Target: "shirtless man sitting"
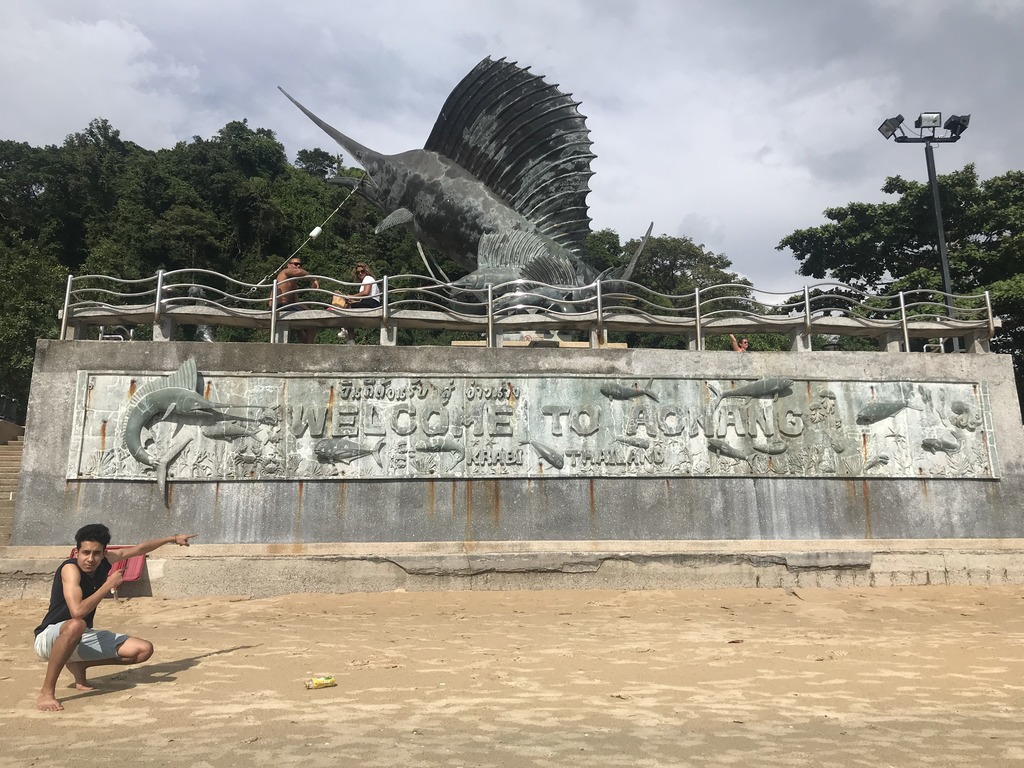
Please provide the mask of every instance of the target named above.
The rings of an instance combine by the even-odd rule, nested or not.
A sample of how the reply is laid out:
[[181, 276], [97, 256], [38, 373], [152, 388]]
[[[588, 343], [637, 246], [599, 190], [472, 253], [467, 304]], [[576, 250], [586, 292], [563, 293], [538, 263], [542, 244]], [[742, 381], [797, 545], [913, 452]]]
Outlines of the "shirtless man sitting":
[[35, 652], [48, 662], [44, 680], [36, 701], [37, 709], [44, 711], [61, 711], [63, 707], [56, 697], [56, 684], [63, 666], [74, 676], [74, 688], [85, 693], [94, 689], [87, 681], [87, 670], [93, 666], [134, 664], [148, 660], [155, 649], [150, 641], [119, 633], [93, 629], [93, 620], [96, 609], [103, 598], [122, 583], [122, 571], [112, 572], [111, 566], [113, 562], [148, 553], [170, 542], [185, 547], [196, 534], [182, 534], [150, 541], [123, 549], [107, 551], [111, 536], [107, 527], [101, 524], [83, 526], [76, 534], [77, 554], [63, 562], [57, 569], [52, 586], [48, 612], [35, 632]]
[[[282, 312], [302, 310], [308, 309], [305, 305], [298, 301], [298, 278], [310, 278], [310, 284], [313, 289], [319, 289], [319, 281], [303, 268], [301, 260], [293, 256], [276, 276], [275, 287], [277, 294], [277, 306]], [[314, 327], [296, 332], [304, 343], [314, 343], [317, 331]]]

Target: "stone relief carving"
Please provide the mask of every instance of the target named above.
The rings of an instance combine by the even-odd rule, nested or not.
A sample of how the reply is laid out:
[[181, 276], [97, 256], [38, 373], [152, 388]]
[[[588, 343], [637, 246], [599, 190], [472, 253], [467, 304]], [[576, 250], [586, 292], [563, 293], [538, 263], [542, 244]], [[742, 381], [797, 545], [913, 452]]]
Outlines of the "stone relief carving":
[[[611, 379], [596, 377], [406, 377], [206, 375], [202, 396], [186, 385], [199, 379], [190, 360], [171, 376], [151, 377], [139, 386], [133, 376], [93, 374], [79, 394], [68, 474], [71, 479], [144, 479], [194, 481], [216, 480], [543, 477], [722, 476], [996, 478], [999, 470], [985, 384], [796, 381], [778, 376], [744, 381], [669, 378]], [[108, 426], [121, 425], [115, 445], [108, 445]]]

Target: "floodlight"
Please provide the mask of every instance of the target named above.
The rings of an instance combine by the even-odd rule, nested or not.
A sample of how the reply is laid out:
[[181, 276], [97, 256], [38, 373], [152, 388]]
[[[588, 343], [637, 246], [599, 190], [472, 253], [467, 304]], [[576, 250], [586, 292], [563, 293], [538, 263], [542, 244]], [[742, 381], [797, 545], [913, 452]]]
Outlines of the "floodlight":
[[923, 112], [915, 121], [915, 127], [919, 129], [932, 129], [939, 128], [942, 123], [941, 113], [937, 112]]
[[967, 129], [970, 119], [970, 115], [951, 115], [946, 121], [943, 127], [946, 130], [954, 137], [958, 138]]
[[891, 138], [900, 127], [904, 120], [904, 118], [901, 113], [884, 121], [878, 128], [879, 131], [885, 139]]

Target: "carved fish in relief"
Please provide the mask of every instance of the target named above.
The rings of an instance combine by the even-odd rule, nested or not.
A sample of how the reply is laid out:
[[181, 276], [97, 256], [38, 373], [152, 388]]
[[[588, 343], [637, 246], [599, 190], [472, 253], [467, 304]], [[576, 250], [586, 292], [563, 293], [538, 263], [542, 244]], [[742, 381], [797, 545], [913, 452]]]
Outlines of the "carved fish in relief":
[[929, 453], [934, 454], [941, 452], [950, 455], [957, 453], [962, 449], [962, 441], [957, 437], [953, 440], [942, 438], [926, 438], [922, 440], [921, 445], [922, 449]]
[[206, 437], [213, 439], [218, 439], [233, 440], [239, 437], [257, 435], [258, 429], [252, 426], [248, 426], [238, 421], [232, 420], [219, 422], [201, 427], [201, 433]]
[[707, 440], [709, 450], [717, 454], [730, 458], [744, 460], [749, 460], [752, 455], [750, 452], [742, 450], [733, 446], [724, 440], [716, 438], [711, 438]]
[[625, 437], [617, 438], [612, 442], [616, 442], [645, 450], [650, 448], [651, 443], [650, 439], [642, 437], [637, 436], [633, 437]]
[[536, 451], [538, 455], [552, 466], [558, 469], [564, 468], [564, 454], [560, 451], [540, 441], [534, 440], [525, 440], [520, 442], [521, 445], [529, 445]]
[[188, 358], [177, 371], [166, 377], [158, 377], [147, 382], [136, 390], [128, 404], [121, 431], [121, 439], [132, 457], [146, 466], [157, 467], [160, 462], [147, 451], [142, 442], [142, 431], [155, 417], [165, 421], [175, 416], [217, 415], [217, 407], [231, 407], [211, 402], [197, 393], [198, 373], [194, 358]]
[[465, 456], [465, 448], [463, 444], [450, 438], [439, 436], [433, 436], [416, 443], [415, 448], [417, 451], [433, 453], [451, 452], [459, 455], [460, 459]]
[[606, 382], [600, 388], [600, 393], [612, 400], [628, 400], [643, 396], [648, 397], [655, 402], [659, 402], [658, 397], [652, 392], [653, 378], [647, 381], [645, 386], [641, 388], [637, 385], [629, 386], [621, 384], [617, 382]]
[[897, 401], [881, 401], [870, 403], [862, 408], [857, 414], [856, 421], [857, 425], [870, 425], [887, 419], [906, 409], [923, 410], [921, 406], [916, 406], [905, 400]]
[[730, 390], [720, 390], [708, 381], [708, 386], [716, 398], [711, 410], [716, 409], [723, 399], [744, 398], [748, 401], [754, 399], [769, 398], [777, 398], [781, 395], [788, 394], [794, 382], [790, 379], [778, 377], [765, 377], [754, 382], [737, 387]]
[[397, 226], [409, 228], [417, 239], [440, 250], [471, 273], [456, 284], [469, 289], [521, 278], [569, 288], [584, 286], [606, 276], [628, 281], [643, 243], [626, 269], [600, 274], [583, 260], [590, 223], [587, 201], [593, 155], [585, 117], [578, 110], [579, 102], [515, 63], [487, 58], [467, 74], [448, 97], [422, 150], [416, 149], [393, 155], [379, 154], [332, 127], [281, 89], [285, 96], [354, 158], [366, 170], [366, 181], [342, 182], [359, 191], [386, 214], [377, 231]]
[[348, 464], [368, 456], [372, 456], [377, 464], [383, 469], [384, 465], [382, 456], [386, 443], [385, 439], [381, 439], [371, 448], [346, 438], [325, 438], [316, 442], [313, 447], [314, 454], [319, 458], [326, 461]]
[[752, 442], [751, 447], [757, 452], [768, 455], [779, 455], [785, 452], [788, 448], [788, 444], [783, 439], [773, 439], [775, 440], [756, 441]]

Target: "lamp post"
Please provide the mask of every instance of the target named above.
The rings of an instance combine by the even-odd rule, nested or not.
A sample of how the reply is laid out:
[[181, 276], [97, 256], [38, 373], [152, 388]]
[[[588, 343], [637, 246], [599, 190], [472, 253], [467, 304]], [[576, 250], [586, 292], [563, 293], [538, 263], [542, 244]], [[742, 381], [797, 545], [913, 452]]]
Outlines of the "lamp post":
[[[904, 117], [900, 114], [886, 120], [879, 126], [878, 130], [886, 140], [891, 138], [898, 143], [924, 143], [930, 189], [932, 193], [943, 282], [943, 290], [946, 296], [947, 315], [954, 317], [951, 283], [939, 192], [935, 168], [933, 148], [933, 143], [953, 143], [959, 140], [963, 132], [967, 129], [971, 115], [952, 115], [943, 124], [940, 112], [923, 112], [915, 121], [916, 134], [909, 136], [903, 128]], [[940, 125], [947, 135], [937, 135]]]

